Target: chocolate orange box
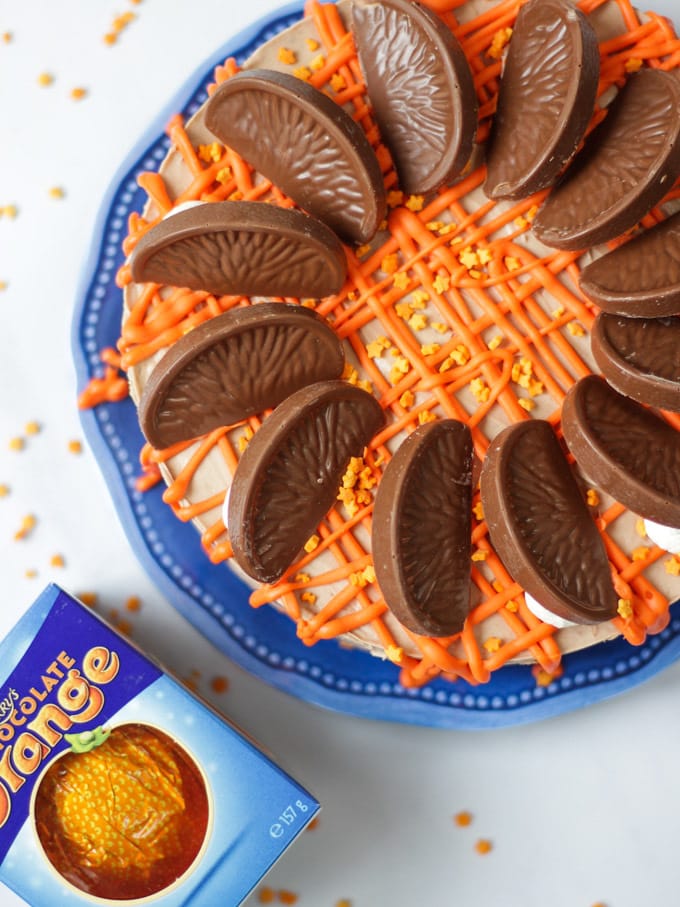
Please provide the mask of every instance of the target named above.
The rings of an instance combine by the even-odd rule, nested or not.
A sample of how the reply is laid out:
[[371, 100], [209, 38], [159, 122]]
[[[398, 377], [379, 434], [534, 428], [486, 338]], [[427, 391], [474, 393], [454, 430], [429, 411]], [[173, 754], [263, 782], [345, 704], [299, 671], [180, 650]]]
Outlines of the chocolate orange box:
[[320, 804], [257, 747], [84, 606], [55, 585], [48, 586], [0, 646], [0, 879], [34, 907], [87, 904], [157, 904], [165, 907], [237, 906], [317, 812]]

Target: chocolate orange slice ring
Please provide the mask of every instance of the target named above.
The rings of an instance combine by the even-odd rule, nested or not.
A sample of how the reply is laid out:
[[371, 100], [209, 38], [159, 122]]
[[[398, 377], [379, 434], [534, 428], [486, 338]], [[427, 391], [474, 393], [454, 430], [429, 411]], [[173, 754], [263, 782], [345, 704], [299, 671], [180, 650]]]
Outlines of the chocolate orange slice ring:
[[321, 222], [299, 211], [281, 208], [259, 202], [217, 202], [192, 205], [164, 218], [141, 238], [130, 257], [132, 278], [138, 282], [146, 281], [207, 291], [216, 295], [283, 296], [321, 298], [337, 293], [344, 283], [347, 267], [344, 249], [335, 234]]
[[675, 75], [658, 69], [647, 68], [631, 75], [608, 109], [606, 118], [591, 134], [561, 181], [553, 190], [533, 221], [533, 233], [546, 245], [561, 249], [579, 250], [611, 240], [635, 226], [672, 187], [680, 172], [680, 82]]
[[652, 319], [630, 318], [600, 312], [595, 320], [591, 335], [591, 345], [593, 356], [608, 382], [621, 393], [638, 401], [658, 408], [680, 412], [680, 317]]
[[552, 184], [577, 151], [593, 113], [597, 92], [600, 64], [597, 38], [585, 15], [566, 0], [533, 0], [520, 8], [505, 62], [499, 91], [498, 104], [487, 152], [487, 178], [483, 189], [490, 198], [524, 198]]
[[472, 476], [472, 442], [469, 428], [455, 419], [422, 425], [404, 440], [384, 471], [375, 501], [372, 525], [372, 549], [377, 580], [386, 602], [397, 619], [414, 633], [439, 637], [452, 635], [461, 631], [470, 606], [470, 567]]
[[221, 141], [236, 151], [261, 174], [269, 179], [302, 208], [326, 224], [345, 241], [363, 243], [372, 239], [386, 213], [386, 193], [378, 160], [363, 130], [344, 109], [322, 92], [295, 76], [265, 69], [240, 72], [223, 83], [210, 98], [205, 109], [205, 125]]
[[631, 317], [656, 318], [680, 314], [680, 211], [651, 229], [645, 231], [619, 247], [590, 263], [581, 273], [579, 283], [581, 290], [605, 312]]
[[267, 417], [246, 448], [237, 466], [226, 505], [226, 523], [236, 562], [251, 577], [265, 583], [277, 581], [294, 561], [336, 499], [342, 478], [352, 457], [360, 457], [374, 435], [384, 424], [384, 414], [376, 398], [359, 388], [342, 381], [328, 381], [314, 384], [291, 395]]
[[312, 310], [297, 305], [280, 303], [263, 303], [244, 308], [233, 309], [215, 317], [186, 334], [168, 350], [154, 368], [142, 393], [139, 405], [140, 424], [149, 443], [159, 449], [200, 436], [216, 428], [236, 423], [251, 415], [273, 407], [299, 388], [318, 381], [340, 377], [344, 367], [344, 352], [340, 341], [326, 322]]
[[459, 175], [471, 157], [477, 126], [477, 100], [471, 69], [459, 43], [447, 26], [430, 10], [410, 0], [354, 0], [352, 7], [352, 29], [371, 104], [383, 140], [390, 150], [402, 189], [410, 195], [432, 191]]
[[655, 412], [616, 391], [602, 377], [591, 375], [582, 379], [573, 386], [565, 398], [562, 413], [562, 424], [565, 440], [583, 472], [600, 487], [633, 512], [656, 523], [680, 529], [680, 433]]
[[510, 574], [541, 607], [543, 612], [556, 617], [555, 624], [560, 625], [559, 621], [588, 624], [609, 620], [617, 614], [618, 599], [612, 583], [611, 571], [604, 544], [557, 438], [548, 422], [536, 419], [517, 423], [503, 430], [493, 441], [487, 451], [480, 478], [482, 503], [492, 544]]

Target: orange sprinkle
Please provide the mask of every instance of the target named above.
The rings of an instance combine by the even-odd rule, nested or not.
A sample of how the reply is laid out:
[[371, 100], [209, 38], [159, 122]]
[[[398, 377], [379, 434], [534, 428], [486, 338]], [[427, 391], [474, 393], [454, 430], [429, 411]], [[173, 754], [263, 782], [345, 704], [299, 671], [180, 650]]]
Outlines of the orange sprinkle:
[[617, 610], [619, 615], [625, 620], [630, 620], [633, 616], [633, 609], [631, 600], [629, 599], [619, 598], [618, 603]]
[[670, 558], [664, 561], [664, 567], [667, 574], [674, 576], [680, 576], [680, 557], [675, 555]]
[[24, 539], [33, 531], [37, 523], [36, 516], [29, 514], [24, 516], [22, 520], [20, 529], [14, 534], [14, 540], [17, 541]]
[[563, 667], [560, 665], [552, 671], [547, 671], [539, 665], [535, 665], [532, 669], [532, 674], [536, 681], [537, 686], [542, 687], [547, 687], [563, 674]]
[[492, 850], [493, 846], [492, 842], [487, 839], [479, 839], [475, 844], [475, 849], [479, 854], [483, 855], [488, 854]]
[[597, 507], [600, 502], [600, 498], [598, 493], [595, 489], [589, 488], [586, 493], [586, 501], [589, 506], [593, 507]]
[[309, 81], [312, 75], [311, 70], [306, 66], [301, 66], [293, 71], [293, 75], [298, 78], [304, 81]]
[[294, 65], [297, 61], [297, 57], [296, 53], [288, 48], [284, 47], [280, 47], [278, 51], [278, 60], [282, 63], [286, 65]]
[[212, 678], [210, 685], [213, 692], [220, 694], [224, 693], [228, 690], [229, 686], [229, 682], [227, 678], [223, 676], [219, 675]]
[[97, 605], [98, 597], [96, 593], [90, 592], [80, 592], [77, 596], [80, 602], [89, 607], [94, 607]]
[[61, 554], [54, 554], [50, 559], [50, 566], [58, 568], [61, 568], [65, 566], [65, 560]]
[[87, 94], [87, 89], [80, 87], [74, 87], [70, 92], [71, 99], [76, 100], [82, 100]]
[[466, 810], [464, 810], [454, 815], [454, 821], [457, 826], [462, 827], [467, 827], [471, 825], [473, 818], [472, 813]]

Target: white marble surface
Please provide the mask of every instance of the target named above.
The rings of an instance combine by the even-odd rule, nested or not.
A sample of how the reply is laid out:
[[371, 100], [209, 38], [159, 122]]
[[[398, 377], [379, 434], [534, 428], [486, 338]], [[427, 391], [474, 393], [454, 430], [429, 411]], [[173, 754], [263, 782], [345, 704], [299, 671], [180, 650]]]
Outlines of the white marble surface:
[[[273, 0], [191, 0], [147, 0], [136, 7], [127, 0], [12, 3], [1, 0], [0, 33], [12, 32], [12, 42], [0, 44], [0, 207], [16, 204], [17, 218], [0, 217], [0, 278], [9, 285], [0, 294], [0, 482], [11, 490], [0, 502], [0, 636], [7, 632], [45, 583], [53, 579], [74, 592], [96, 591], [104, 614], [138, 594], [143, 606], [132, 618], [135, 640], [185, 677], [200, 669], [199, 690], [278, 755], [283, 764], [316, 793], [325, 807], [317, 830], [305, 834], [273, 870], [266, 884], [298, 893], [300, 907], [331, 907], [344, 897], [355, 907], [405, 907], [412, 904], [500, 907], [632, 907], [677, 903], [680, 812], [677, 807], [680, 753], [680, 664], [619, 698], [536, 725], [483, 733], [441, 731], [361, 720], [325, 712], [272, 689], [238, 669], [192, 629], [154, 589], [133, 556], [91, 452], [68, 453], [68, 441], [81, 437], [69, 334], [77, 283], [100, 203], [112, 174], [146, 127], [149, 115], [161, 109], [187, 77], [231, 34], [277, 7]], [[138, 15], [113, 48], [101, 41], [115, 16], [131, 9]], [[9, 443], [33, 419], [43, 426], [20, 453], [9, 450]], [[39, 518], [30, 538], [14, 543], [13, 535], [29, 512]], [[475, 817], [469, 829], [456, 828], [451, 816], [465, 808]], [[228, 692], [211, 692], [210, 679], [220, 674], [230, 679]], [[494, 850], [482, 857], [473, 849], [477, 838], [490, 838]], [[675, 0], [654, 0], [658, 11], [677, 14]], [[22, 903], [0, 887], [0, 907]], [[51, 87], [38, 87], [41, 71], [56, 76]], [[81, 102], [68, 97], [76, 85], [89, 90]], [[65, 188], [63, 200], [48, 197], [52, 186]], [[65, 556], [63, 569], [49, 565], [56, 552]]]

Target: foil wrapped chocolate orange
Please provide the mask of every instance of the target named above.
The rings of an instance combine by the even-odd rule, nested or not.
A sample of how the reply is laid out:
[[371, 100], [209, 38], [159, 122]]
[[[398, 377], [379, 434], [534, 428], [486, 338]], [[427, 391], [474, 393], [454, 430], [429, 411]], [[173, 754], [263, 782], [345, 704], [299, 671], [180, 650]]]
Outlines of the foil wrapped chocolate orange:
[[209, 826], [209, 800], [203, 775], [194, 761], [178, 743], [158, 729], [142, 724], [124, 724], [101, 736], [99, 745], [84, 746], [75, 741], [74, 746], [50, 765], [39, 784], [35, 799], [35, 827], [43, 851], [55, 870], [76, 889], [111, 902], [149, 897], [167, 889], [191, 868], [203, 848]]

